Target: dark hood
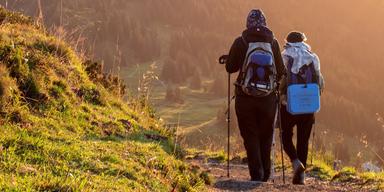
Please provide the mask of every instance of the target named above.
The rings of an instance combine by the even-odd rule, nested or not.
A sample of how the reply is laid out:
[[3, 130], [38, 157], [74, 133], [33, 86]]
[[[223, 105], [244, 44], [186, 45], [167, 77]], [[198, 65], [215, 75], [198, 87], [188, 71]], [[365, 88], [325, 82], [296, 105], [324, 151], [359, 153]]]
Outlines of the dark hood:
[[247, 43], [252, 42], [272, 42], [274, 39], [274, 35], [272, 31], [268, 28], [264, 26], [258, 26], [260, 27], [255, 27], [246, 29], [243, 33], [242, 36], [243, 38]]

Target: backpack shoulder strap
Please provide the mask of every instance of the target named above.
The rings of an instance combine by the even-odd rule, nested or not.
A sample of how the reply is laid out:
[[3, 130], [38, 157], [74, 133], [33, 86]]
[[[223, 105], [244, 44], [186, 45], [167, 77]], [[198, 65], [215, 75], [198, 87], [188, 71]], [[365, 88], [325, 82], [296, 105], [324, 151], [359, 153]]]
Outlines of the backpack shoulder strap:
[[243, 35], [241, 37], [242, 41], [246, 47], [248, 46], [248, 42], [246, 40]]

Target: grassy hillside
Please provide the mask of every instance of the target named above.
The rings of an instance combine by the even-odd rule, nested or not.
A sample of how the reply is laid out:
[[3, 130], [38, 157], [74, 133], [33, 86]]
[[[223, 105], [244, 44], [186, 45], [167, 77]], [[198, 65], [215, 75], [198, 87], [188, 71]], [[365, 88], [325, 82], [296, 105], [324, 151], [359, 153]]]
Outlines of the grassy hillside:
[[[180, 120], [182, 126], [189, 128], [200, 127], [215, 118], [224, 105], [220, 101], [226, 101], [222, 95], [212, 95], [209, 90], [211, 84], [205, 84], [209, 87], [199, 95], [189, 89], [189, 77], [199, 75], [205, 80], [222, 82], [221, 92], [225, 92], [226, 75], [222, 66], [217, 65], [217, 57], [226, 52], [236, 36], [240, 35], [245, 25], [245, 17], [251, 8], [262, 8], [267, 16], [268, 23], [281, 43], [288, 32], [292, 30], [301, 30], [306, 33], [314, 50], [321, 58], [323, 71], [326, 81], [326, 90], [323, 96], [322, 109], [318, 116], [317, 129], [321, 133], [319, 147], [334, 151], [338, 158], [346, 162], [359, 162], [371, 160], [383, 165], [379, 157], [366, 148], [366, 144], [382, 157], [384, 156], [384, 141], [381, 137], [384, 133], [383, 123], [378, 121], [384, 113], [383, 107], [384, 103], [380, 96], [384, 94], [382, 87], [383, 78], [381, 74], [384, 69], [380, 62], [383, 58], [381, 46], [384, 42], [380, 35], [384, 30], [381, 19], [384, 15], [384, 5], [382, 0], [353, 1], [349, 0], [323, 1], [289, 0], [285, 1], [254, 0], [244, 0], [240, 1], [228, 0], [192, 1], [164, 0], [160, 1], [142, 0], [138, 1], [114, 0], [70, 0], [62, 1], [40, 0], [43, 19], [49, 28], [63, 36], [62, 27], [75, 36], [74, 40], [95, 53], [95, 57], [104, 61], [108, 69], [122, 69], [120, 74], [126, 74], [137, 68], [136, 64], [142, 66], [157, 60], [160, 71], [165, 66], [163, 81], [168, 81], [169, 86], [180, 86], [185, 101], [183, 105], [164, 103], [160, 96], [165, 95], [166, 89], [162, 88], [155, 90], [156, 103], [160, 112], [175, 124]], [[36, 0], [20, 0], [16, 1], [0, 1], [2, 5], [36, 16], [39, 8]], [[225, 131], [219, 126], [205, 126], [188, 136], [201, 135], [202, 139], [214, 132], [225, 137]], [[190, 111], [201, 111], [209, 114], [202, 117], [191, 115]], [[138, 82], [138, 78], [126, 77], [132, 82]], [[209, 100], [213, 100], [213, 105], [202, 105]], [[334, 146], [343, 146], [342, 151]]]
[[79, 57], [66, 43], [49, 34], [39, 27], [29, 18], [16, 13], [9, 12], [1, 7], [0, 12], [0, 158], [0, 190], [5, 191], [129, 191], [135, 190], [143, 191], [202, 190], [203, 182], [199, 177], [199, 172], [193, 170], [179, 159], [180, 150], [174, 148], [172, 132], [163, 128], [163, 122], [155, 118], [151, 110], [140, 102], [133, 100], [127, 104], [118, 97], [119, 90], [99, 81], [91, 76], [83, 58]]

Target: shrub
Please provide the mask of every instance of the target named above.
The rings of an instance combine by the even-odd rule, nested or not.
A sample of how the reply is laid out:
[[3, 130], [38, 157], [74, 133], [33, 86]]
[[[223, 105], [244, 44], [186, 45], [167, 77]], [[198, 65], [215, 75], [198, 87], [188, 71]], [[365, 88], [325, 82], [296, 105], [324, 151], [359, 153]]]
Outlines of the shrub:
[[101, 94], [100, 91], [93, 87], [86, 87], [82, 86], [77, 92], [77, 96], [82, 98], [85, 101], [89, 103], [91, 103], [95, 105], [104, 105], [104, 103], [102, 100]]
[[2, 7], [0, 7], [0, 23], [2, 23], [21, 24], [33, 25], [33, 19], [30, 17], [25, 16], [20, 13], [14, 12], [10, 12], [5, 9]]
[[199, 177], [203, 180], [206, 185], [212, 185], [214, 181], [213, 180], [212, 176], [210, 176], [208, 172], [204, 171], [200, 173]]
[[101, 84], [101, 85], [109, 91], [120, 96], [124, 96], [126, 92], [126, 86], [123, 80], [118, 76], [111, 73], [104, 73], [103, 70], [103, 64], [102, 64], [98, 62], [94, 62], [90, 60], [87, 61], [82, 64], [85, 66], [85, 70], [89, 77], [93, 82]]
[[0, 65], [0, 98], [1, 100], [9, 95], [9, 91], [8, 87], [9, 87], [11, 83], [11, 79], [9, 78], [8, 73], [6, 69], [3, 65]]

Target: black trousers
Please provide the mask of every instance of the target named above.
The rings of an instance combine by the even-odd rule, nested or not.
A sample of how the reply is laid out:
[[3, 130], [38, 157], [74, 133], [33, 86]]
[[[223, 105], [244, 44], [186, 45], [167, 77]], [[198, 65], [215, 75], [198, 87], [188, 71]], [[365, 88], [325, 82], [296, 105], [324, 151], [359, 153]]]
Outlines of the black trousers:
[[[281, 106], [281, 115], [282, 127], [283, 131], [282, 134], [283, 140], [284, 150], [292, 161], [298, 159], [304, 164], [305, 168], [307, 164], [308, 149], [309, 141], [313, 125], [315, 121], [315, 114], [297, 115], [292, 115], [287, 111], [286, 106]], [[296, 149], [292, 141], [293, 133], [293, 129], [295, 125], [297, 128], [297, 138]]]
[[263, 98], [257, 98], [249, 96], [237, 96], [236, 101], [236, 112], [241, 135], [244, 141], [244, 145], [247, 153], [249, 169], [251, 178], [254, 181], [266, 181], [269, 179], [271, 170], [271, 153], [274, 118], [276, 110], [276, 95], [271, 95]]

